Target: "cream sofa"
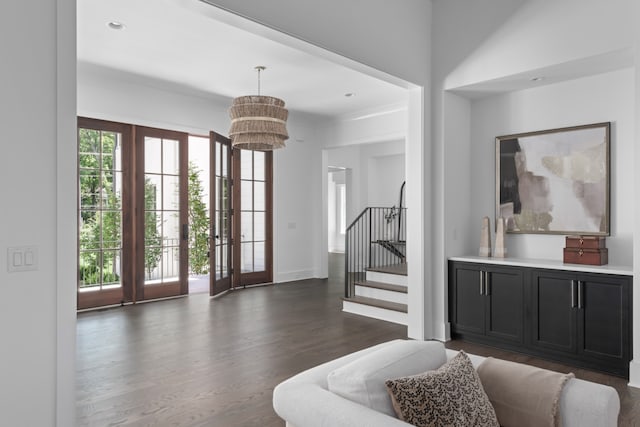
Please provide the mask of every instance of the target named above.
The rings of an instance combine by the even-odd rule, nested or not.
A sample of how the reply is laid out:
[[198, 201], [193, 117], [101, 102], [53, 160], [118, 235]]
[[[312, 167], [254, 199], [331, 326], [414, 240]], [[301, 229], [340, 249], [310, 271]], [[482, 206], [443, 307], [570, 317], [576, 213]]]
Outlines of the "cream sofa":
[[[441, 342], [394, 340], [353, 353], [307, 370], [281, 383], [274, 389], [273, 404], [275, 411], [286, 423], [287, 427], [384, 427], [404, 427], [410, 425], [389, 414], [390, 400], [383, 402], [384, 376], [391, 378], [423, 372], [428, 369], [433, 369], [456, 355], [457, 351], [445, 349]], [[560, 415], [563, 427], [616, 427], [620, 405], [617, 392], [611, 387], [573, 378], [567, 381], [560, 396]], [[405, 349], [409, 346], [415, 347], [424, 345], [425, 349], [418, 357], [411, 355], [407, 357]], [[468, 355], [476, 368], [485, 359], [480, 356]], [[430, 357], [424, 358], [424, 351]]]

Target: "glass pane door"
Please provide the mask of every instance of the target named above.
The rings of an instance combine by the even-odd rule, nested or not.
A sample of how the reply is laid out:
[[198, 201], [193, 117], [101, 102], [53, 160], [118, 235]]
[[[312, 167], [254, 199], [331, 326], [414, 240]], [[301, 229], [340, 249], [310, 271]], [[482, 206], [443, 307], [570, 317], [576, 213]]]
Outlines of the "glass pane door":
[[236, 152], [240, 159], [234, 161], [239, 170], [240, 186], [234, 190], [239, 193], [239, 202], [235, 202], [235, 210], [239, 211], [240, 218], [234, 218], [239, 223], [236, 229], [236, 241], [240, 243], [234, 246], [234, 250], [237, 258], [235, 264], [240, 274], [234, 285], [245, 285], [268, 282], [272, 281], [271, 264], [271, 164], [272, 153], [268, 152], [241, 150]]
[[128, 196], [128, 185], [122, 185], [129, 177], [129, 171], [126, 165], [124, 141], [128, 138], [128, 127], [119, 124], [88, 119], [78, 119], [78, 191], [79, 197], [78, 230], [79, 241], [78, 250], [78, 309], [119, 303], [130, 300], [131, 291], [123, 292], [124, 284], [129, 284], [123, 266], [123, 259], [128, 251], [125, 247], [123, 236], [123, 203]]
[[232, 238], [232, 222], [231, 209], [232, 203], [231, 178], [231, 143], [229, 139], [215, 133], [211, 132], [210, 138], [212, 155], [211, 160], [214, 172], [212, 185], [214, 189], [212, 193], [212, 204], [215, 208], [211, 226], [212, 248], [211, 268], [214, 273], [212, 277], [212, 284], [210, 295], [214, 296], [231, 288], [231, 270], [232, 252], [231, 248]]
[[188, 188], [189, 252], [189, 294], [210, 292], [211, 286], [211, 182], [211, 146], [209, 137], [204, 137], [189, 135], [189, 142], [188, 153], [189, 157], [188, 170]]
[[141, 214], [137, 222], [139, 241], [145, 243], [139, 247], [138, 264], [137, 299], [150, 299], [188, 293], [187, 277], [188, 273], [187, 259], [188, 255], [187, 245], [189, 233], [186, 207], [187, 165], [187, 138], [185, 134], [148, 128], [136, 128], [136, 144], [138, 151], [138, 201]]

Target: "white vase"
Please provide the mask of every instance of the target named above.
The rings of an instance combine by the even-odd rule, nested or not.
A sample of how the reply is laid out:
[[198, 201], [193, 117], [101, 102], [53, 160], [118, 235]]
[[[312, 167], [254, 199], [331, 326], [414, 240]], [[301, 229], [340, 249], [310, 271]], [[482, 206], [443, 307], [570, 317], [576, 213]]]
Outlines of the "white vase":
[[486, 257], [491, 257], [491, 244], [490, 225], [490, 221], [489, 217], [484, 216], [482, 220], [482, 223], [480, 241], [479, 256]]
[[505, 233], [506, 225], [504, 217], [500, 217], [495, 221], [497, 221], [496, 226], [496, 236], [494, 256], [497, 257], [503, 258], [507, 257], [507, 249], [505, 243]]

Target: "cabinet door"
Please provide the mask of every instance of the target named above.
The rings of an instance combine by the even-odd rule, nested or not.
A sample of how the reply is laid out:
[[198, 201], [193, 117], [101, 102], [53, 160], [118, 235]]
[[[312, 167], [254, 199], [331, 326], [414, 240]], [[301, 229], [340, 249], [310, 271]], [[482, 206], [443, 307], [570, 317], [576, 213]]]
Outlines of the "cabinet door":
[[581, 276], [579, 286], [580, 309], [578, 313], [578, 351], [584, 355], [596, 359], [608, 360], [612, 362], [629, 360], [630, 345], [629, 282], [626, 278], [608, 276]]
[[496, 268], [488, 268], [486, 292], [488, 305], [485, 325], [486, 335], [501, 339], [518, 343], [523, 343], [523, 313], [524, 283], [522, 269]]
[[575, 353], [577, 349], [576, 316], [574, 286], [571, 281], [576, 277], [574, 275], [565, 273], [540, 270], [533, 270], [532, 277], [531, 299], [532, 305], [532, 328], [531, 345], [541, 349], [554, 350], [569, 353]]
[[453, 275], [453, 281], [452, 294], [453, 300], [451, 317], [452, 325], [454, 332], [468, 332], [480, 334], [484, 334], [485, 314], [485, 300], [481, 292], [481, 278], [482, 272], [479, 266], [472, 266], [461, 264], [454, 264], [452, 271]]

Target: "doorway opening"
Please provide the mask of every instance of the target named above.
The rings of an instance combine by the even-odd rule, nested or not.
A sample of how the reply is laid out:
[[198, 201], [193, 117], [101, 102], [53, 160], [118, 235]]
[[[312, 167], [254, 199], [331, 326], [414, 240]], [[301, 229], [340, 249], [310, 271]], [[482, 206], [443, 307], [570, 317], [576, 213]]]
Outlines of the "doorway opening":
[[210, 266], [211, 248], [210, 221], [211, 213], [210, 142], [208, 137], [189, 135], [188, 166], [188, 207], [189, 229], [189, 269], [188, 284], [189, 294], [204, 293], [210, 293], [211, 270]]
[[330, 166], [328, 169], [328, 202], [327, 206], [328, 212], [328, 247], [330, 253], [345, 253], [344, 240], [347, 223], [347, 204], [349, 200], [349, 194], [350, 190], [347, 179], [348, 172], [346, 168]]
[[328, 201], [327, 205], [328, 229], [328, 246], [329, 250], [328, 259], [328, 276], [331, 281], [342, 282], [344, 279], [344, 266], [345, 234], [347, 225], [347, 204], [349, 200], [350, 185], [348, 183], [352, 174], [346, 168], [342, 167], [329, 166], [327, 175], [328, 183], [327, 187]]

